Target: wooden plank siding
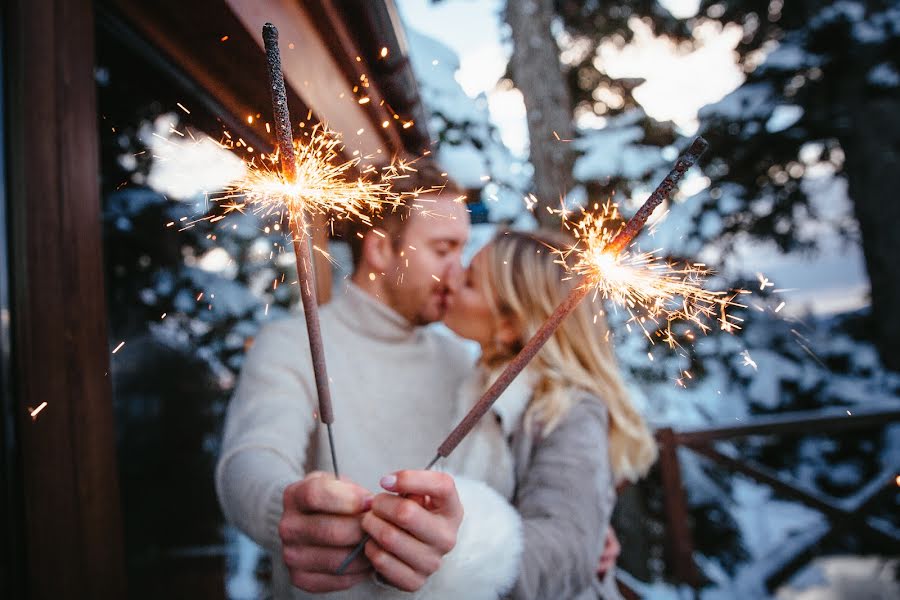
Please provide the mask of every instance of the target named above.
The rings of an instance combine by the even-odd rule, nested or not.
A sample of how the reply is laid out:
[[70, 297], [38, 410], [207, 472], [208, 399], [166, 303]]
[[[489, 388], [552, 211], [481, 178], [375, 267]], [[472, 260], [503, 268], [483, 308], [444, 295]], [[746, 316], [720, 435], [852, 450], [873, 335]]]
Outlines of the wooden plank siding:
[[[24, 499], [28, 597], [34, 599], [84, 598], [118, 599], [126, 596], [109, 371], [98, 176], [98, 150], [93, 47], [93, 8], [91, 0], [50, 1], [10, 0], [7, 27], [10, 222], [11, 272], [13, 283], [13, 349], [17, 379], [17, 410]], [[29, 410], [45, 401], [49, 404], [32, 423]]]

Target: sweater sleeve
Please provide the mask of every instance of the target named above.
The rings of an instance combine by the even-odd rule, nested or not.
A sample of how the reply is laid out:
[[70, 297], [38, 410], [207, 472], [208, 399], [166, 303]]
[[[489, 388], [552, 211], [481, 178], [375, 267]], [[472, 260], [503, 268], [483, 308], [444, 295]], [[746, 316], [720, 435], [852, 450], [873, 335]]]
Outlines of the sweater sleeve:
[[604, 404], [591, 400], [586, 400], [573, 407], [565, 419], [547, 437], [535, 442], [531, 463], [519, 483], [514, 503], [523, 521], [524, 545], [517, 582], [508, 597], [512, 600], [528, 600], [577, 597], [594, 586], [596, 571], [615, 501], [615, 494], [608, 449], [607, 413]]
[[311, 377], [300, 370], [307, 362], [302, 354], [309, 352], [305, 340], [305, 329], [293, 319], [274, 323], [261, 330], [246, 358], [236, 390], [228, 407], [221, 451], [215, 474], [217, 494], [226, 518], [259, 544], [273, 552], [280, 547], [278, 525], [282, 512], [282, 498], [285, 487], [301, 478], [308, 442], [315, 424]]

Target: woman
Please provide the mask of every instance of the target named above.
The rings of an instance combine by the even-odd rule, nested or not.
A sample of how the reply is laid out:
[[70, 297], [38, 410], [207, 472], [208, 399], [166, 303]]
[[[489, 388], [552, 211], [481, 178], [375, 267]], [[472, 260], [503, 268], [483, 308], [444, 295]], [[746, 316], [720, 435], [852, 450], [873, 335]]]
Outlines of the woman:
[[[656, 448], [646, 424], [631, 405], [620, 377], [599, 306], [586, 299], [570, 314], [522, 374], [495, 404], [495, 418], [485, 417], [452, 457], [449, 468], [485, 480], [512, 501], [522, 519], [524, 547], [519, 578], [509, 597], [517, 599], [554, 598], [619, 598], [612, 573], [598, 581], [596, 571], [615, 500], [615, 484], [643, 476], [656, 458]], [[574, 287], [583, 283], [567, 274], [561, 258], [550, 249], [566, 247], [572, 242], [560, 234], [503, 232], [475, 256], [445, 322], [456, 333], [481, 344], [482, 355], [472, 386], [461, 395], [460, 412], [466, 411]]]

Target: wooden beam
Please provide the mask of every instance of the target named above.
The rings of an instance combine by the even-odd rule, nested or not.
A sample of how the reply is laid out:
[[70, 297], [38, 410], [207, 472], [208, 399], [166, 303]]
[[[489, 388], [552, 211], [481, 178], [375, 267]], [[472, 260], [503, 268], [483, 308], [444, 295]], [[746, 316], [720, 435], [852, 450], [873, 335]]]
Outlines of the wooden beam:
[[663, 428], [656, 433], [659, 444], [659, 467], [664, 490], [664, 506], [666, 517], [666, 534], [668, 557], [672, 564], [673, 573], [679, 582], [686, 583], [696, 588], [700, 585], [700, 575], [693, 558], [694, 546], [688, 516], [688, 507], [683, 486], [679, 461], [677, 454], [677, 444], [674, 439], [674, 434], [671, 428]]
[[839, 409], [779, 413], [774, 415], [749, 417], [744, 424], [674, 432], [676, 443], [687, 446], [703, 446], [713, 441], [751, 435], [801, 434], [805, 435], [853, 429], [882, 427], [890, 423], [900, 421], [900, 409], [895, 405], [890, 407]]
[[[13, 344], [17, 378], [17, 406], [24, 491], [28, 597], [34, 599], [84, 598], [119, 599], [126, 596], [109, 366], [98, 175], [98, 140], [94, 74], [94, 38], [93, 3], [89, 0], [61, 2], [11, 0], [7, 24], [10, 138], [8, 147], [13, 287]], [[43, 402], [48, 403], [33, 422], [29, 411]]]
[[[226, 0], [227, 4], [259, 46], [263, 47], [261, 32], [263, 24], [270, 22], [278, 26], [282, 56], [282, 66], [286, 82], [315, 112], [317, 118], [344, 135], [344, 143], [350, 152], [358, 150], [361, 154], [372, 156], [375, 163], [386, 164], [394, 155], [406, 152], [395, 129], [401, 124], [389, 116], [387, 109], [381, 105], [382, 98], [376, 84], [354, 92], [353, 88], [360, 83], [359, 76], [365, 73], [361, 70], [355, 71], [347, 64], [348, 60], [356, 63], [357, 48], [335, 13], [329, 13], [328, 19], [316, 19], [306, 3], [293, 0]], [[303, 120], [306, 116], [295, 109], [289, 100], [294, 121]], [[362, 105], [357, 101], [360, 96], [368, 96], [370, 101]], [[384, 120], [390, 121], [387, 129], [380, 126]]]

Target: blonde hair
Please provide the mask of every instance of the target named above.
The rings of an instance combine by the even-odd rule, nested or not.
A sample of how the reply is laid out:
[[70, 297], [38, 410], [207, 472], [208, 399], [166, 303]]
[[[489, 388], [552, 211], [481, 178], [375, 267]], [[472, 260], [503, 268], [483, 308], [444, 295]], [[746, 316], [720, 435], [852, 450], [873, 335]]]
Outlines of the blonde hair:
[[[583, 391], [605, 404], [609, 417], [609, 444], [611, 465], [616, 482], [636, 480], [645, 474], [658, 456], [655, 441], [644, 420], [631, 404], [617, 365], [606, 322], [599, 307], [588, 299], [582, 302], [563, 322], [527, 368], [536, 378], [534, 393], [525, 415], [527, 428], [539, 423], [543, 435], [549, 434], [584, 395], [576, 392]], [[550, 248], [565, 248], [572, 243], [565, 235], [552, 232], [520, 232], [508, 231], [499, 233], [483, 252], [482, 289], [487, 290], [491, 309], [496, 318], [511, 318], [521, 335], [519, 343], [511, 347], [498, 347], [496, 352], [486, 354], [482, 360], [489, 369], [498, 368], [514, 356], [561, 302], [580, 281], [569, 277], [561, 260]]]

